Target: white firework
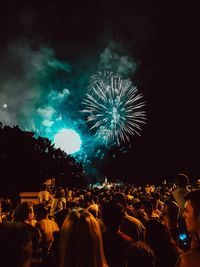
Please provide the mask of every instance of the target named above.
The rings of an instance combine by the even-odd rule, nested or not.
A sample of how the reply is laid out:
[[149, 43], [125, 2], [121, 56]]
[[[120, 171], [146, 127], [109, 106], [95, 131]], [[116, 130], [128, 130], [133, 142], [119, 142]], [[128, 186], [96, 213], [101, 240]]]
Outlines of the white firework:
[[94, 84], [103, 82], [107, 84], [107, 82], [108, 84], [110, 80], [113, 75], [113, 72], [106, 70], [102, 72], [100, 72], [100, 71], [90, 77], [89, 85], [89, 89], [90, 87], [91, 89]]
[[87, 95], [83, 103], [85, 108], [81, 111], [87, 114], [87, 120], [91, 125], [90, 129], [95, 131], [96, 136], [107, 144], [111, 142], [117, 142], [118, 146], [122, 142], [130, 141], [130, 136], [135, 135], [139, 135], [142, 129], [140, 125], [146, 123], [146, 112], [142, 109], [145, 105], [142, 94], [138, 94], [137, 86], [133, 86], [131, 81], [124, 80], [118, 75], [113, 75], [113, 72], [106, 71], [102, 73], [99, 72], [91, 77]]

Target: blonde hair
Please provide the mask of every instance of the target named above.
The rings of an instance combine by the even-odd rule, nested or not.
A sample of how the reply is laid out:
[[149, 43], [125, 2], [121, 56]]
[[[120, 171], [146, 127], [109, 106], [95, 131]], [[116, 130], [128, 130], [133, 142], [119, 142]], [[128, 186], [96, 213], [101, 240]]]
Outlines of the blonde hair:
[[65, 220], [62, 227], [61, 234], [59, 252], [59, 266], [62, 267], [108, 267], [104, 254], [101, 233], [99, 225], [94, 216], [84, 209], [77, 209], [72, 211], [71, 211]]

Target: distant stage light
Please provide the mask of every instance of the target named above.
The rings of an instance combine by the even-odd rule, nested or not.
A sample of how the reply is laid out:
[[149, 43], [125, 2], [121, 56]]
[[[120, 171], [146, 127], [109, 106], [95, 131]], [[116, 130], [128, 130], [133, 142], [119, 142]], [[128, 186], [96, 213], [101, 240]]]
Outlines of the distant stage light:
[[54, 137], [55, 148], [59, 148], [66, 152], [68, 154], [73, 154], [79, 151], [81, 147], [82, 142], [79, 134], [75, 131], [71, 129], [63, 129], [59, 131], [58, 132]]

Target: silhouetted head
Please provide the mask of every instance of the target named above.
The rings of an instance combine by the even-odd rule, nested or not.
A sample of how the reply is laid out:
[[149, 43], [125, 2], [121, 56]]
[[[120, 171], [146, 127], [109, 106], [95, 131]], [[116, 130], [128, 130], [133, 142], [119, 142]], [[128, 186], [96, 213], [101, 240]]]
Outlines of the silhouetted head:
[[125, 195], [122, 193], [119, 192], [114, 194], [112, 199], [113, 199], [114, 202], [117, 202], [121, 204], [125, 207], [127, 206], [127, 203]]
[[30, 267], [32, 252], [32, 245], [30, 233], [26, 228], [24, 223], [14, 222], [2, 222], [0, 225], [0, 264], [1, 266], [12, 267]]
[[175, 179], [175, 184], [180, 188], [186, 188], [184, 187], [188, 186], [189, 182], [189, 179], [187, 175], [181, 173], [177, 175]]
[[34, 209], [36, 218], [37, 221], [38, 219], [38, 221], [46, 218], [48, 214], [48, 210], [45, 206], [44, 204], [40, 204], [36, 205]]
[[118, 203], [112, 202], [108, 202], [103, 205], [102, 206], [102, 218], [105, 225], [108, 230], [112, 231], [116, 231], [119, 229], [120, 223], [123, 217], [124, 213], [124, 208]]
[[14, 212], [14, 220], [20, 222], [25, 222], [23, 221], [27, 220], [31, 222], [34, 218], [33, 202], [32, 204], [32, 202], [22, 202], [24, 203], [20, 203], [16, 208]]

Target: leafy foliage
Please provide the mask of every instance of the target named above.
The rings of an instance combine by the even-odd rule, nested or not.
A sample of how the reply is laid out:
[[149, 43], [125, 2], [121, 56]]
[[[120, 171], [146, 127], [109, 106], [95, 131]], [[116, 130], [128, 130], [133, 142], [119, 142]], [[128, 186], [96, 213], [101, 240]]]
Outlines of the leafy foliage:
[[0, 177], [0, 194], [14, 194], [19, 192], [28, 190], [32, 191], [39, 190], [40, 185], [49, 177], [55, 177], [58, 185], [67, 186], [73, 186], [73, 187], [86, 185], [86, 182], [83, 177], [83, 169], [81, 164], [77, 162], [74, 158], [59, 149], [56, 149], [49, 139], [40, 137], [34, 139], [34, 133], [22, 131], [18, 126], [11, 127], [0, 124], [0, 164], [1, 168]]

